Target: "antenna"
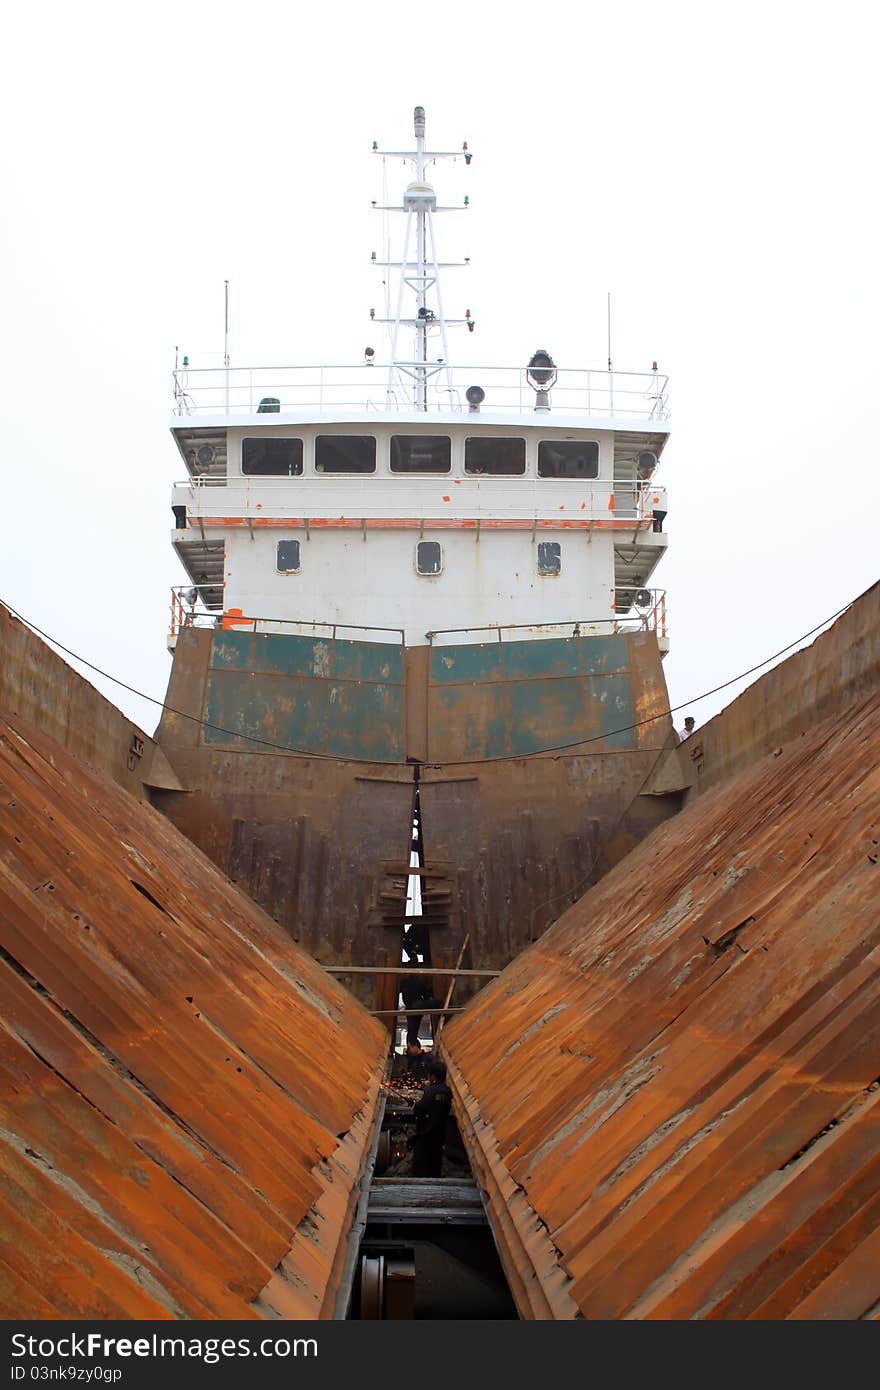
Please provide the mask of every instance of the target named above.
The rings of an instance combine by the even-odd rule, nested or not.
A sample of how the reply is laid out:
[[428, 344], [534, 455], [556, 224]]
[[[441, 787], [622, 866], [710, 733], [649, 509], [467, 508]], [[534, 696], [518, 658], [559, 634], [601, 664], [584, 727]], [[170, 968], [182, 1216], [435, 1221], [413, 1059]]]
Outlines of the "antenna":
[[612, 300], [611, 291], [607, 291], [607, 330], [608, 352], [607, 362], [608, 372], [611, 373], [612, 369], [612, 330], [611, 326], [612, 318]]
[[608, 351], [607, 366], [609, 378], [608, 388], [609, 392], [609, 407], [612, 417], [614, 413], [614, 399], [612, 353], [612, 297], [610, 289], [607, 293], [607, 319]]
[[229, 351], [229, 282], [227, 278], [224, 282], [224, 387], [225, 410], [228, 415], [230, 407], [230, 377], [229, 368], [230, 364]]

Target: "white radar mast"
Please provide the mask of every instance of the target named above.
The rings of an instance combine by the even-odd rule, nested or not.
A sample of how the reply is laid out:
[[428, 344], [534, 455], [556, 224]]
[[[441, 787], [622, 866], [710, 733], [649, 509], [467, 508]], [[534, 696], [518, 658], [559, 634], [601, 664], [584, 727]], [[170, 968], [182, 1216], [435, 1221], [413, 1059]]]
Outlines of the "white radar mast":
[[[465, 141], [461, 151], [428, 151], [425, 147], [425, 110], [417, 105], [414, 110], [414, 129], [416, 149], [412, 151], [379, 151], [377, 143], [373, 143], [373, 152], [414, 163], [415, 177], [405, 189], [402, 206], [382, 206], [381, 211], [403, 211], [407, 216], [402, 261], [377, 261], [373, 252], [374, 265], [399, 269], [400, 276], [395, 317], [375, 320], [392, 326], [391, 354], [386, 394], [389, 407], [395, 404], [395, 388], [403, 377], [410, 380], [415, 410], [427, 411], [427, 384], [432, 377], [446, 373], [446, 389], [452, 405], [453, 388], [447, 341], [447, 326], [465, 325], [472, 331], [475, 323], [468, 309], [464, 318], [449, 320], [444, 316], [440, 284], [440, 269], [467, 265], [468, 261], [438, 263], [433, 223], [434, 213], [461, 210], [455, 207], [438, 207], [434, 188], [426, 179], [426, 167], [439, 159], [463, 159], [469, 165], [472, 157]], [[398, 355], [401, 327], [414, 329], [414, 351], [411, 360]], [[442, 345], [442, 357], [429, 361], [429, 338], [438, 334]], [[404, 311], [404, 295], [407, 290], [415, 295], [415, 314], [409, 318]], [[462, 208], [468, 208], [466, 196]]]

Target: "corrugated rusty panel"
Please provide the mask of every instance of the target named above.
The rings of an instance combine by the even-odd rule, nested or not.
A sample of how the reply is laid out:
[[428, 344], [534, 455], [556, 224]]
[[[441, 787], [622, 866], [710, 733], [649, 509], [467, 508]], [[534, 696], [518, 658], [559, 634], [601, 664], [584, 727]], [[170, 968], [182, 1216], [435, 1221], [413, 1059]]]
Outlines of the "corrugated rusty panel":
[[[422, 770], [420, 792], [426, 857], [455, 864], [453, 911], [448, 932], [434, 934], [433, 943], [451, 964], [466, 929], [470, 935], [470, 958], [477, 967], [502, 968], [545, 931], [589, 885], [677, 807], [678, 802], [638, 796], [672, 727], [668, 714], [611, 739], [604, 734], [662, 713], [668, 704], [658, 648], [652, 634], [602, 639], [586, 638], [513, 644], [497, 643], [491, 648], [457, 648], [449, 668], [440, 652], [432, 659], [432, 672], [442, 668], [448, 675], [481, 677], [483, 685], [453, 685], [462, 705], [450, 724], [432, 724], [431, 747], [443, 740], [452, 747], [495, 719], [509, 693], [526, 731], [521, 737], [543, 747], [595, 737], [594, 742], [541, 756]], [[542, 695], [561, 683], [567, 691], [577, 688], [576, 708], [560, 715], [560, 703]], [[606, 701], [590, 701], [599, 680], [605, 682]], [[519, 697], [524, 688], [531, 692], [529, 711]]]
[[829, 629], [749, 687], [718, 715], [704, 725], [658, 768], [658, 785], [662, 777], [668, 785], [693, 787], [691, 796], [698, 795], [743, 770], [788, 739], [798, 736], [857, 698], [865, 698], [880, 685], [880, 581], [858, 598]]
[[0, 1306], [16, 1317], [247, 1317], [284, 1310], [282, 1316], [323, 1316], [333, 1307], [360, 1167], [370, 1138], [387, 1036], [350, 995], [295, 946], [162, 818], [19, 721], [0, 721], [0, 1202], [4, 1232]]
[[[193, 718], [164, 713], [158, 738], [187, 792], [155, 792], [154, 803], [323, 964], [383, 964], [400, 940], [377, 923], [387, 905], [381, 861], [407, 859], [410, 846], [412, 778], [408, 767], [281, 756], [265, 748], [201, 746], [208, 685], [218, 675], [236, 680], [240, 706], [214, 716], [237, 729], [242, 718], [264, 736], [279, 734], [275, 707], [268, 713], [259, 681], [307, 680], [314, 689], [314, 714], [331, 709], [331, 664], [368, 689], [394, 689], [406, 677], [406, 754], [422, 759], [441, 746], [453, 761], [511, 743], [533, 746], [599, 735], [597, 742], [557, 756], [422, 770], [422, 808], [427, 855], [452, 864], [449, 926], [431, 934], [434, 963], [454, 965], [468, 923], [471, 963], [491, 968], [503, 966], [551, 923], [597, 875], [678, 805], [637, 795], [671, 726], [668, 714], [631, 732], [611, 733], [666, 710], [666, 694], [659, 653], [653, 634], [496, 644], [406, 653], [405, 672], [398, 648], [384, 645], [188, 630], [179, 636], [168, 703]], [[388, 1003], [374, 983], [362, 976], [351, 983], [359, 998], [380, 1008]], [[387, 732], [380, 720], [358, 755], [378, 756]], [[352, 720], [345, 747], [354, 748], [361, 723]], [[511, 719], [522, 730], [508, 738]], [[451, 699], [451, 714], [436, 703]], [[591, 699], [601, 681], [603, 698]]]
[[510, 1185], [526, 1200], [513, 1238], [496, 1223], [496, 1236], [523, 1282], [531, 1275], [548, 1288], [549, 1316], [558, 1316], [562, 1292], [585, 1318], [749, 1318], [875, 1316], [879, 1300], [880, 1130], [880, 696], [821, 724], [663, 826], [603, 879], [443, 1032], [466, 1143], [498, 1192]]
[[[372, 688], [402, 691], [401, 649], [385, 644], [325, 643], [320, 652], [314, 640], [190, 629], [179, 634], [167, 702], [182, 714], [163, 713], [158, 738], [186, 792], [153, 791], [153, 803], [283, 927], [290, 937], [324, 964], [382, 964], [391, 944], [387, 933], [372, 926], [385, 885], [381, 862], [407, 855], [411, 842], [413, 779], [408, 767], [284, 755], [258, 745], [204, 746], [202, 725], [214, 660], [232, 667], [224, 676], [246, 684], [241, 709], [228, 712], [234, 728], [257, 723], [260, 738], [280, 732], [250, 705], [252, 681], [245, 670], [248, 661], [257, 660], [272, 668], [308, 669], [315, 693], [313, 742], [326, 744], [319, 715], [332, 713], [334, 682], [313, 672], [337, 667], [348, 677], [374, 681]], [[350, 982], [354, 994], [374, 1007], [383, 1007], [373, 980], [361, 975]], [[379, 724], [370, 736], [389, 753], [403, 737], [404, 715], [401, 707], [399, 724], [386, 736]], [[264, 677], [286, 687], [290, 677], [273, 673]]]
[[209, 744], [236, 742], [223, 729], [304, 752], [379, 761], [403, 761], [405, 754], [403, 649], [395, 645], [336, 639], [226, 632], [214, 635], [205, 694], [203, 742]]
[[[229, 751], [181, 750], [173, 753], [176, 770], [194, 790], [186, 794], [154, 793], [154, 804], [269, 914], [291, 938], [324, 964], [376, 965], [393, 938], [380, 927], [371, 925], [387, 886], [381, 863], [407, 854], [411, 840], [413, 782], [408, 770]], [[352, 981], [352, 987], [362, 1000], [376, 1007], [373, 981], [363, 976]]]
[[575, 739], [601, 737], [610, 747], [629, 748], [637, 747], [633, 713], [633, 685], [630, 667], [630, 643], [625, 637], [583, 638], [505, 642], [437, 648], [432, 652], [428, 690], [428, 760], [439, 762], [524, 755], [559, 745], [571, 745]]
[[149, 769], [155, 749], [152, 739], [128, 719], [32, 631], [0, 604], [0, 710], [26, 720], [57, 740], [73, 754], [108, 775], [137, 797], [145, 797], [142, 779]]

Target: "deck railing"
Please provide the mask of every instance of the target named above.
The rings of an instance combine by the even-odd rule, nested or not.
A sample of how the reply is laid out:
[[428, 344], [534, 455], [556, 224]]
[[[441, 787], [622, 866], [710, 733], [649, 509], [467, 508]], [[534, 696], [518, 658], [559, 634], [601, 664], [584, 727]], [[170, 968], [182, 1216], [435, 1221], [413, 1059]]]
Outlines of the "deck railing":
[[[431, 645], [436, 639], [483, 632], [491, 635], [490, 640], [515, 640], [524, 633], [536, 635], [557, 635], [571, 637], [594, 635], [615, 635], [635, 631], [652, 631], [660, 638], [667, 639], [666, 595], [664, 590], [626, 590], [618, 588], [615, 593], [618, 607], [629, 598], [627, 613], [619, 615], [546, 622], [507, 624], [487, 624], [476, 626], [428, 631], [425, 635]], [[632, 611], [637, 594], [650, 594], [650, 601]]]
[[[174, 412], [180, 416], [252, 416], [279, 413], [368, 415], [372, 412], [420, 413], [404, 381], [388, 390], [388, 366], [359, 364], [346, 366], [196, 366], [188, 364], [173, 371]], [[655, 370], [648, 372], [610, 371], [598, 368], [559, 368], [550, 392], [551, 414], [647, 420], [666, 421], [668, 376]], [[484, 415], [536, 412], [537, 391], [529, 384], [525, 368], [481, 366], [444, 368], [429, 380], [427, 411], [472, 414], [475, 421]], [[465, 394], [471, 386], [479, 386], [486, 393], [478, 412], [471, 412]]]
[[[627, 603], [627, 610], [619, 615], [533, 623], [495, 624], [429, 631], [424, 634], [429, 645], [434, 645], [435, 639], [486, 633], [492, 641], [514, 640], [526, 633], [536, 637], [562, 636], [617, 635], [638, 631], [653, 632], [661, 642], [668, 639], [665, 589], [643, 590], [617, 588], [615, 601], [618, 608]], [[243, 631], [266, 634], [298, 629], [298, 636], [306, 629], [310, 635], [328, 635], [332, 641], [339, 637], [347, 640], [357, 634], [381, 633], [398, 637], [402, 647], [406, 645], [404, 628], [353, 624], [330, 620], [259, 618], [234, 612], [224, 614], [194, 607], [199, 600], [198, 586], [177, 586], [171, 589], [171, 616], [170, 637], [174, 640], [182, 629], [194, 627]], [[650, 600], [636, 606], [636, 598], [648, 594]]]

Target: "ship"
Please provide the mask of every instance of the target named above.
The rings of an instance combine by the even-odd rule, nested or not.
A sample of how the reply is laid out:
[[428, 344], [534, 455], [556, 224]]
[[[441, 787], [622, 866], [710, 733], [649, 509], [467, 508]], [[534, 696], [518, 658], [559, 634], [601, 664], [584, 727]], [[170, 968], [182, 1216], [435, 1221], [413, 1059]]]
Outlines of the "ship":
[[[666, 497], [657, 477], [670, 426], [665, 377], [558, 367], [550, 350], [528, 342], [517, 368], [452, 370], [444, 332], [473, 330], [442, 315], [432, 165], [472, 151], [428, 151], [423, 110], [415, 108], [414, 148], [387, 153], [414, 166], [402, 200], [401, 289], [384, 368], [372, 346], [354, 370], [175, 363], [172, 434], [187, 475], [174, 489], [172, 541], [189, 577], [172, 598], [170, 685], [154, 735], [132, 723], [15, 611], [0, 604], [0, 1308], [6, 1320], [139, 1321], [161, 1335], [169, 1319], [232, 1326], [249, 1356], [289, 1357], [292, 1322], [395, 1320], [388, 1358], [425, 1352], [406, 1322], [475, 1320], [498, 1365], [525, 1344], [503, 1334], [509, 1321], [877, 1319], [880, 1300], [877, 1128], [880, 1111], [880, 582], [800, 638], [721, 712], [681, 738], [673, 727], [662, 662], [670, 637], [654, 572], [666, 549]], [[432, 978], [442, 1006], [419, 1018], [446, 1065], [454, 1112], [440, 1178], [410, 1176], [400, 1149], [408, 1097], [394, 1070], [405, 1017], [398, 986], [411, 961]], [[65, 1373], [94, 1374], [94, 1358], [71, 1356]]]
[[[171, 432], [187, 475], [174, 489], [172, 543], [189, 579], [172, 594], [172, 671], [157, 740], [180, 785], [153, 793], [160, 809], [325, 967], [392, 971], [410, 946], [433, 967], [498, 971], [539, 936], [585, 888], [679, 805], [650, 786], [651, 771], [674, 736], [661, 660], [668, 649], [666, 594], [652, 582], [667, 545], [667, 497], [657, 474], [669, 436], [668, 381], [653, 362], [647, 372], [557, 365], [547, 348], [523, 350], [520, 367], [454, 367], [450, 354], [453, 335], [475, 331], [470, 309], [451, 319], [444, 311], [443, 275], [467, 263], [441, 260], [434, 221], [457, 208], [442, 203], [428, 174], [452, 160], [470, 164], [474, 151], [429, 149], [424, 108], [415, 108], [412, 148], [373, 153], [402, 165], [407, 176], [401, 200], [378, 209], [402, 217], [400, 259], [371, 257], [382, 275], [399, 277], [386, 319], [371, 311], [371, 329], [390, 339], [387, 364], [370, 344], [357, 366], [264, 367], [229, 363], [202, 366], [190, 355], [175, 364]], [[348, 973], [344, 981], [376, 1010], [396, 1006], [392, 975]], [[459, 1003], [477, 986], [462, 984]]]

